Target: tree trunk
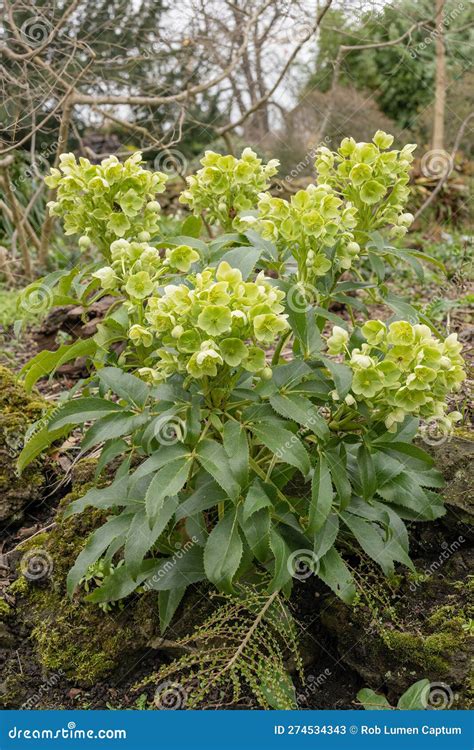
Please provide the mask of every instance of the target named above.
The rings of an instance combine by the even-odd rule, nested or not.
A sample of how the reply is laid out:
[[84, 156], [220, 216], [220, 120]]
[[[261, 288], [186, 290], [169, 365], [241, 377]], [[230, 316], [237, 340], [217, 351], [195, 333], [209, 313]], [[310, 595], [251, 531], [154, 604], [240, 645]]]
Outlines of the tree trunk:
[[433, 125], [432, 150], [444, 150], [444, 131], [446, 88], [446, 67], [444, 30], [444, 10], [445, 0], [436, 0], [436, 13], [435, 17], [436, 37], [436, 65], [435, 88], [434, 117]]

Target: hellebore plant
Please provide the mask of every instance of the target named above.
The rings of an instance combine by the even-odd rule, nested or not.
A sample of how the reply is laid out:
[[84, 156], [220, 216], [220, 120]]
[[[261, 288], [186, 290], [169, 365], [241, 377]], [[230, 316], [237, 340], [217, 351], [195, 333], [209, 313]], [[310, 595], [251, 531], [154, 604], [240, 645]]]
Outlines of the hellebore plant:
[[[92, 489], [68, 506], [67, 514], [79, 513], [90, 506], [106, 510], [109, 519], [93, 533], [67, 577], [71, 595], [92, 566], [102, 559], [117, 563], [87, 599], [100, 603], [113, 602], [144, 588], [158, 591], [161, 623], [167, 627], [188, 586], [205, 580], [228, 594], [266, 574], [269, 593], [290, 594], [297, 559], [312, 560], [314, 571], [347, 603], [357, 591], [346, 559], [358, 546], [389, 575], [397, 562], [412, 568], [405, 521], [432, 520], [444, 513], [441, 497], [434, 491], [443, 481], [430, 456], [412, 443], [421, 419], [458, 420], [457, 412], [447, 416], [446, 396], [457, 389], [465, 376], [455, 334], [444, 339], [414, 306], [389, 294], [383, 280], [387, 268], [408, 260], [419, 274], [422, 254], [392, 247], [387, 238], [404, 234], [412, 216], [405, 211], [413, 146], [391, 151], [392, 137], [379, 131], [370, 144], [344, 139], [337, 153], [321, 148], [316, 158], [317, 182], [286, 201], [266, 192], [277, 162], [264, 165], [249, 148], [238, 158], [208, 152], [180, 199], [193, 210], [176, 237], [162, 237], [156, 194], [164, 190], [165, 176], [145, 170], [137, 153], [121, 165], [113, 156], [97, 166], [68, 153], [46, 181], [59, 192], [51, 213], [63, 217], [67, 233], [79, 233], [79, 246], [95, 250], [97, 260], [80, 268], [51, 274], [25, 291], [46, 288], [53, 304], [81, 303], [86, 313], [91, 303], [107, 295], [111, 304], [94, 337], [36, 355], [23, 371], [27, 387], [77, 355], [89, 358], [91, 376], [49, 419], [47, 426], [31, 432], [19, 460], [20, 468], [77, 426], [86, 424], [81, 453], [101, 447], [96, 476], [102, 486], [111, 461], [120, 465], [111, 484]], [[384, 303], [393, 313], [387, 323], [371, 318], [368, 305]], [[202, 219], [221, 228], [222, 234], [207, 240], [201, 239]], [[335, 301], [349, 312], [351, 324], [329, 309]]]

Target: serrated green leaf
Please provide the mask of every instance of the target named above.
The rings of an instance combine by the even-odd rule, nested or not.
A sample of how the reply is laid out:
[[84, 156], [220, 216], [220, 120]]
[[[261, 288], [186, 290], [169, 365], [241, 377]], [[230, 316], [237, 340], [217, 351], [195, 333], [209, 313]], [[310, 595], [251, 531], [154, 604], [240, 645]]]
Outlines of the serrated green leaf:
[[270, 528], [271, 520], [269, 508], [264, 507], [252, 514], [249, 518], [239, 517], [240, 526], [253, 555], [263, 564], [268, 560], [270, 551]]
[[210, 439], [206, 439], [198, 443], [196, 450], [196, 456], [200, 464], [205, 470], [224, 490], [233, 501], [238, 497], [240, 489], [239, 484], [233, 476], [229, 460], [222, 444]]
[[134, 412], [120, 411], [122, 412], [114, 412], [98, 420], [93, 426], [89, 428], [81, 444], [81, 450], [85, 451], [101, 442], [126, 435], [131, 435], [135, 430], [144, 425], [149, 418], [146, 414], [136, 415]]
[[340, 555], [333, 546], [324, 556], [321, 560], [318, 575], [334, 592], [339, 598], [347, 604], [351, 604], [356, 594], [355, 586], [352, 575]]
[[427, 706], [427, 694], [429, 693], [430, 681], [427, 679], [423, 679], [416, 682], [406, 690], [400, 698], [397, 704], [397, 708], [401, 710], [426, 710]]
[[135, 576], [139, 571], [141, 563], [147, 553], [151, 549], [162, 533], [173, 516], [178, 504], [178, 497], [175, 495], [166, 498], [162, 506], [157, 519], [151, 529], [150, 527], [149, 520], [145, 507], [136, 513], [131, 523], [127, 536], [124, 549], [124, 558], [126, 566], [128, 567], [132, 576]]
[[71, 597], [79, 583], [86, 573], [89, 567], [97, 561], [117, 536], [127, 532], [133, 518], [133, 514], [126, 513], [111, 518], [91, 535], [88, 539], [86, 545], [77, 558], [67, 577], [67, 591]]
[[20, 474], [32, 461], [54, 442], [70, 432], [68, 426], [52, 431], [51, 432], [48, 425], [37, 432], [27, 440], [17, 460], [17, 468]]
[[292, 577], [292, 570], [289, 561], [291, 551], [283, 538], [275, 529], [271, 529], [270, 536], [270, 548], [274, 558], [273, 576], [269, 586], [269, 594], [281, 590], [289, 582]]
[[131, 374], [123, 371], [117, 367], [105, 367], [98, 371], [98, 377], [100, 382], [106, 389], [110, 389], [120, 398], [124, 400], [129, 404], [142, 409], [150, 392], [150, 387], [142, 380]]
[[363, 550], [380, 566], [385, 574], [388, 575], [393, 574], [395, 561], [401, 562], [414, 571], [413, 564], [405, 551], [399, 544], [396, 538], [391, 538], [387, 539], [384, 530], [377, 524], [363, 519], [348, 512], [343, 512], [340, 517], [354, 536]]
[[170, 623], [186, 591], [186, 586], [181, 587], [159, 592], [158, 598], [159, 606], [160, 628], [161, 634], [164, 634]]
[[194, 238], [199, 238], [201, 234], [203, 225], [202, 219], [198, 216], [190, 215], [184, 221], [181, 228], [181, 233], [184, 237], [188, 236]]
[[146, 581], [146, 585], [147, 589], [162, 591], [185, 587], [189, 585], [206, 579], [203, 562], [203, 550], [199, 545], [189, 542], [190, 546], [186, 550], [186, 544], [183, 551], [179, 551], [173, 556], [155, 562], [155, 566], [151, 574]]
[[225, 451], [227, 455], [232, 472], [241, 487], [246, 486], [248, 481], [249, 467], [249, 450], [246, 432], [242, 425], [236, 422], [230, 421], [225, 423], [223, 431], [223, 442]]
[[103, 509], [109, 509], [118, 506], [125, 506], [129, 504], [127, 495], [129, 484], [129, 477], [127, 476], [116, 480], [111, 484], [104, 488], [91, 488], [86, 494], [67, 505], [64, 511], [64, 518], [67, 518], [75, 514], [80, 513], [88, 507], [93, 507]]
[[150, 527], [153, 527], [158, 521], [163, 510], [166, 498], [169, 498], [178, 494], [185, 484], [187, 480], [191, 463], [190, 457], [181, 457], [163, 466], [154, 476], [148, 488], [145, 498], [145, 502], [146, 512]]
[[329, 467], [324, 455], [320, 455], [318, 462], [314, 471], [312, 482], [312, 492], [309, 510], [309, 530], [312, 534], [316, 534], [324, 525], [328, 517], [332, 507], [334, 495]]
[[357, 699], [363, 706], [367, 710], [391, 710], [391, 707], [384, 695], [376, 694], [372, 689], [364, 688], [357, 693]]
[[373, 496], [377, 487], [377, 480], [374, 463], [371, 453], [365, 445], [361, 445], [358, 450], [357, 457], [357, 461], [363, 496], [365, 500], [370, 500]]
[[216, 506], [226, 498], [226, 493], [214, 480], [210, 479], [196, 489], [192, 491], [191, 495], [184, 498], [181, 502], [176, 511], [176, 520], [180, 520], [186, 516], [190, 516]]
[[228, 593], [233, 593], [233, 579], [239, 567], [243, 552], [243, 545], [240, 535], [236, 508], [232, 508], [220, 519], [209, 535], [204, 551], [204, 566], [207, 577], [218, 589]]
[[320, 356], [320, 358], [331, 374], [335, 385], [335, 387], [340, 399], [344, 399], [351, 387], [352, 381], [352, 370], [346, 365], [339, 363], [333, 361], [327, 357]]
[[331, 451], [326, 449], [324, 453], [326, 459], [328, 463], [339, 504], [340, 509], [343, 510], [349, 505], [352, 493], [352, 489], [347, 470], [347, 458], [344, 444], [342, 442], [339, 447], [339, 452], [336, 450]]
[[49, 429], [58, 429], [67, 425], [81, 424], [87, 421], [98, 419], [111, 413], [122, 412], [125, 410], [118, 404], [99, 397], [87, 397], [72, 400], [63, 405], [51, 419], [48, 425]]
[[106, 465], [113, 461], [117, 456], [122, 455], [129, 450], [129, 446], [126, 441], [121, 438], [118, 438], [107, 441], [104, 444], [99, 458], [95, 472], [95, 480], [99, 477]]
[[330, 435], [329, 429], [325, 420], [318, 412], [317, 408], [313, 405], [309, 399], [304, 396], [295, 393], [283, 394], [278, 393], [270, 396], [269, 399], [271, 405], [278, 414], [296, 422], [312, 431], [318, 437], [322, 440], [328, 439]]
[[108, 576], [104, 579], [102, 584], [86, 597], [86, 600], [93, 603], [99, 603], [117, 601], [126, 597], [133, 593], [139, 585], [143, 583], [149, 575], [155, 564], [155, 560], [144, 560], [141, 565], [140, 569], [136, 575], [132, 576], [130, 570], [124, 565], [118, 567]]
[[181, 444], [177, 443], [170, 445], [163, 445], [139, 466], [132, 475], [132, 479], [135, 481], [157, 471], [167, 464], [180, 458], [191, 456], [189, 449]]
[[257, 478], [255, 478], [247, 493], [243, 507], [243, 518], [245, 522], [255, 513], [264, 508], [273, 508], [273, 504], [265, 489], [265, 485]]
[[277, 422], [263, 420], [256, 424], [251, 425], [251, 429], [254, 434], [276, 457], [282, 461], [298, 468], [304, 476], [308, 476], [310, 469], [310, 463], [307, 451], [300, 439], [292, 432], [280, 426]]
[[336, 541], [339, 530], [339, 518], [335, 513], [331, 513], [328, 517], [319, 531], [315, 533], [313, 551], [319, 560], [329, 551]]
[[80, 339], [72, 344], [65, 344], [61, 346], [54, 352], [48, 351], [41, 351], [34, 357], [22, 369], [20, 374], [24, 376], [24, 386], [29, 394], [36, 382], [41, 378], [46, 376], [50, 376], [62, 365], [79, 357], [88, 356], [92, 356], [96, 350], [96, 342], [92, 339]]

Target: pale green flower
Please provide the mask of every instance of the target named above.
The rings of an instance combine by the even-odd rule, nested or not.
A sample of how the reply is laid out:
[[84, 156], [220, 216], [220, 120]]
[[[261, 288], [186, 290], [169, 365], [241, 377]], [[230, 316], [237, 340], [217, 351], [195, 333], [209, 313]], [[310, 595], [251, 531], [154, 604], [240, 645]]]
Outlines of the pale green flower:
[[364, 163], [354, 165], [351, 170], [349, 176], [353, 183], [358, 186], [371, 179], [372, 174], [372, 170], [369, 165]]
[[257, 315], [253, 320], [253, 326], [256, 339], [266, 344], [272, 343], [279, 334], [287, 330], [289, 326], [288, 322], [284, 318], [273, 313]]
[[409, 374], [406, 380], [408, 388], [413, 389], [423, 389], [429, 388], [429, 384], [436, 380], [437, 374], [435, 370], [425, 366], [417, 365], [414, 369], [413, 373]]
[[188, 205], [197, 216], [204, 210], [210, 223], [218, 222], [226, 230], [239, 227], [240, 220], [238, 216], [238, 212], [248, 210], [256, 205], [259, 194], [267, 190], [270, 185], [269, 179], [277, 172], [278, 160], [272, 160], [265, 166], [262, 161], [250, 148], [245, 148], [239, 159], [231, 155], [222, 156], [212, 151], [207, 151], [201, 161], [202, 168], [194, 175], [187, 178], [188, 187], [180, 196], [180, 202]]
[[247, 348], [241, 340], [237, 338], [228, 338], [220, 341], [220, 351], [225, 362], [230, 366], [235, 367], [241, 364], [247, 355]]
[[363, 202], [370, 205], [374, 204], [380, 201], [384, 196], [386, 192], [384, 185], [376, 180], [369, 180], [362, 185], [360, 193], [360, 196]]
[[386, 326], [382, 321], [378, 320], [370, 320], [365, 323], [362, 327], [362, 332], [368, 343], [375, 346], [381, 343], [385, 339], [387, 332]]
[[251, 372], [259, 372], [264, 368], [265, 364], [265, 354], [263, 350], [257, 347], [249, 347], [248, 352], [248, 357], [244, 360], [243, 365], [245, 369]]
[[[220, 354], [214, 349], [209, 346], [205, 349], [201, 349], [197, 352], [193, 354], [187, 365], [187, 370], [193, 377], [200, 378], [205, 376], [214, 377], [217, 373], [217, 366], [223, 364], [223, 360]], [[204, 343], [209, 344], [209, 342]]]
[[142, 207], [144, 201], [143, 197], [136, 192], [132, 189], [129, 189], [124, 195], [118, 197], [117, 201], [121, 207], [124, 213], [128, 216], [133, 217], [139, 212]]
[[145, 327], [138, 324], [134, 324], [129, 330], [129, 337], [136, 346], [141, 344], [146, 347], [152, 346], [153, 341], [153, 336], [151, 332]]
[[110, 248], [111, 257], [113, 261], [121, 260], [127, 257], [130, 249], [130, 244], [127, 240], [123, 239], [119, 239], [111, 243]]
[[375, 134], [373, 138], [373, 142], [381, 149], [388, 149], [392, 145], [394, 140], [393, 136], [384, 132], [385, 131], [378, 130]]
[[181, 245], [174, 248], [166, 250], [166, 256], [171, 266], [182, 272], [188, 272], [192, 264], [196, 262], [200, 259], [199, 253], [191, 247], [187, 245]]
[[383, 378], [375, 367], [366, 367], [355, 372], [353, 377], [351, 389], [357, 395], [361, 395], [367, 398], [372, 398], [383, 389]]
[[200, 314], [197, 321], [197, 325], [209, 335], [218, 335], [230, 330], [232, 321], [231, 311], [226, 307], [222, 305], [207, 305]]
[[332, 355], [336, 355], [342, 352], [347, 344], [349, 337], [349, 333], [343, 328], [338, 326], [334, 326], [332, 330], [332, 334], [327, 340], [328, 349], [328, 353]]
[[113, 213], [110, 217], [107, 223], [107, 228], [116, 235], [120, 237], [123, 237], [131, 225], [129, 220], [127, 216], [122, 213]]
[[118, 283], [118, 279], [113, 268], [109, 266], [105, 266], [92, 273], [92, 277], [99, 279], [102, 288], [106, 290], [111, 290], [117, 287]]
[[397, 321], [390, 324], [387, 339], [387, 341], [391, 344], [403, 346], [408, 346], [414, 343], [415, 337], [413, 327], [409, 322], [403, 321]]
[[385, 425], [389, 431], [396, 431], [396, 425], [403, 422], [406, 416], [406, 412], [400, 408], [398, 408], [393, 411], [389, 413], [385, 419]]
[[129, 277], [125, 286], [125, 290], [130, 297], [138, 299], [143, 299], [150, 295], [153, 291], [154, 285], [148, 273], [144, 271], [141, 271]]

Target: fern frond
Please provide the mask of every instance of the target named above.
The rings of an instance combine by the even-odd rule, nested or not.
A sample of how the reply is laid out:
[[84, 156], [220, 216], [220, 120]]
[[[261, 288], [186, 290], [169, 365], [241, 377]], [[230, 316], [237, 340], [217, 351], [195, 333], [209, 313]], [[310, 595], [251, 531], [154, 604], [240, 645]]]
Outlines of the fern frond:
[[296, 709], [294, 688], [285, 664], [291, 656], [298, 672], [302, 677], [302, 665], [297, 642], [295, 623], [278, 591], [270, 595], [257, 588], [247, 587], [236, 596], [221, 596], [222, 601], [211, 615], [189, 635], [182, 638], [176, 643], [188, 652], [147, 678], [137, 686], [139, 690], [153, 683], [157, 684], [154, 701], [157, 708], [189, 708], [230, 705], [237, 703], [250, 692], [261, 708]]

